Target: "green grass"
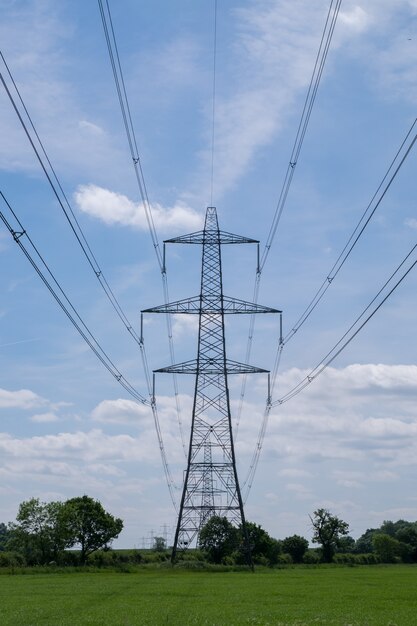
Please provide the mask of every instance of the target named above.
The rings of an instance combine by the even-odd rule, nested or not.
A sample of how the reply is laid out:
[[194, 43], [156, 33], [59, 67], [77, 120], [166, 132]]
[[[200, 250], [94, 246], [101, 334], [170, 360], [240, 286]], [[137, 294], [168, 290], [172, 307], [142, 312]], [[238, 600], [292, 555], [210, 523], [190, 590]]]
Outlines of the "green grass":
[[417, 622], [417, 566], [389, 566], [294, 568], [274, 570], [259, 570], [253, 574], [249, 572], [195, 572], [180, 570], [141, 570], [128, 574], [103, 571], [99, 573], [61, 573], [4, 575], [0, 577], [0, 625], [5, 626], [105, 626], [164, 626], [268, 626], [338, 625], [343, 626], [415, 626]]

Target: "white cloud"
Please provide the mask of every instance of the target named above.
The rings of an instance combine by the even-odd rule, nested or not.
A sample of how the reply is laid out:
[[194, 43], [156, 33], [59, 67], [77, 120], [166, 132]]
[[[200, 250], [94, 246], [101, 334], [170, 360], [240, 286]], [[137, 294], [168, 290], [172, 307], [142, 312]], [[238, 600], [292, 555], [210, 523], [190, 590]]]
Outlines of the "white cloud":
[[42, 406], [49, 403], [44, 398], [29, 390], [24, 389], [17, 391], [9, 391], [4, 389], [0, 389], [0, 408], [11, 408], [30, 409]]
[[[395, 365], [357, 364], [343, 368], [330, 368], [297, 397], [273, 410], [270, 416], [261, 459], [268, 464], [274, 461], [285, 468], [278, 473], [282, 478], [292, 480], [298, 476], [307, 478], [305, 465], [330, 461], [337, 467], [344, 460], [350, 463], [367, 464], [367, 481], [376, 476], [376, 467], [383, 463], [388, 477], [393, 477], [393, 467], [413, 465], [417, 462], [417, 420], [415, 414], [415, 399], [417, 392], [417, 367], [412, 365]], [[237, 448], [239, 460], [249, 458], [254, 448], [260, 423], [258, 406], [246, 405], [240, 427]], [[294, 368], [282, 374], [282, 384], [290, 386], [297, 383], [304, 373]], [[343, 476], [343, 484], [359, 482], [356, 478]]]
[[97, 474], [103, 476], [108, 476], [121, 477], [126, 475], [126, 472], [119, 468], [113, 465], [100, 463], [90, 464], [86, 467], [86, 470]]
[[104, 130], [99, 126], [93, 123], [86, 120], [80, 120], [79, 125], [80, 129], [84, 129], [85, 130], [93, 135], [102, 135], [104, 134]]
[[[329, 367], [310, 385], [311, 393], [329, 394], [330, 395], [344, 391], [356, 392], [362, 390], [370, 392], [375, 389], [388, 391], [393, 390], [400, 390], [412, 392], [417, 392], [417, 365], [358, 364], [353, 364], [341, 369]], [[280, 388], [283, 393], [294, 386], [309, 374], [309, 370], [301, 370], [297, 368], [293, 368], [283, 373], [279, 380]]]
[[[296, 3], [289, 1], [254, 0], [235, 12], [238, 19], [237, 33], [231, 50], [235, 68], [234, 77], [229, 86], [230, 94], [225, 87], [217, 92], [215, 128], [215, 197], [220, 196], [235, 186], [240, 178], [249, 168], [261, 149], [274, 141], [292, 114], [294, 101], [305, 93], [311, 77], [328, 7], [319, 1], [303, 0]], [[416, 74], [417, 48], [409, 46], [405, 25], [411, 21], [407, 14], [414, 8], [408, 0], [400, 0], [396, 2], [376, 0], [365, 3], [350, 2], [340, 11], [326, 64], [322, 82], [332, 73], [332, 68], [339, 58], [348, 55], [360, 57], [363, 72], [371, 71], [383, 89], [383, 98], [402, 97], [414, 101], [417, 97], [417, 78]], [[204, 173], [209, 171], [210, 152], [202, 153], [203, 162], [201, 175], [197, 182], [200, 189], [203, 185]], [[392, 28], [403, 12], [404, 24]], [[387, 85], [392, 89], [391, 93], [385, 91]], [[207, 109], [207, 116], [211, 115], [211, 110]]]
[[179, 339], [185, 336], [196, 336], [198, 331], [198, 323], [199, 325], [198, 315], [188, 314], [186, 315], [173, 315], [173, 332], [175, 339]]
[[[317, 50], [318, 37], [325, 19], [323, 9], [312, 2], [295, 3], [286, 1], [279, 3], [266, 1], [250, 3], [248, 7], [235, 10], [238, 21], [238, 31], [233, 50], [236, 66], [234, 81], [230, 85], [230, 96], [219, 92], [216, 103], [215, 162], [215, 194], [221, 194], [235, 185], [238, 179], [247, 169], [258, 150], [273, 141], [287, 119], [295, 96], [308, 85], [312, 70], [312, 59]], [[207, 153], [205, 157], [207, 163], [211, 157]]]
[[116, 400], [107, 400], [103, 401], [92, 411], [91, 416], [92, 420], [103, 423], [116, 424], [129, 424], [133, 426], [142, 426], [145, 418], [147, 423], [152, 412], [150, 408], [127, 399], [120, 399]]
[[405, 220], [404, 224], [412, 229], [413, 229], [417, 230], [417, 219], [413, 218], [409, 218]]
[[306, 478], [310, 476], [310, 473], [305, 470], [301, 469], [293, 468], [285, 468], [281, 470], [280, 469], [279, 475], [291, 478]]
[[[99, 219], [108, 225], [117, 225], [132, 226], [141, 230], [148, 230], [148, 224], [143, 204], [134, 203], [126, 196], [98, 186], [92, 184], [79, 186], [75, 194], [75, 200], [80, 210], [89, 215]], [[152, 205], [152, 216], [157, 231], [172, 233], [177, 230], [194, 230], [202, 227], [202, 216], [186, 205], [179, 203], [174, 206], [166, 208], [157, 203]]]
[[300, 483], [286, 483], [286, 490], [293, 492], [298, 499], [307, 500], [312, 499], [313, 495], [311, 491], [304, 484]]
[[17, 457], [23, 459], [71, 459], [89, 462], [112, 459], [136, 461], [144, 459], [158, 461], [154, 452], [155, 440], [150, 445], [150, 440], [141, 438], [135, 438], [129, 435], [122, 434], [111, 436], [98, 429], [94, 429], [87, 432], [64, 432], [53, 435], [37, 436], [20, 439], [4, 433], [0, 434], [0, 448], [3, 456]]
[[31, 417], [30, 420], [34, 422], [41, 423], [48, 423], [55, 422], [59, 420], [58, 416], [54, 413], [52, 412], [48, 412], [46, 413], [36, 414]]
[[342, 25], [356, 32], [360, 33], [367, 29], [369, 25], [369, 16], [363, 8], [357, 5], [346, 11], [341, 10], [339, 14], [338, 20], [342, 23]]

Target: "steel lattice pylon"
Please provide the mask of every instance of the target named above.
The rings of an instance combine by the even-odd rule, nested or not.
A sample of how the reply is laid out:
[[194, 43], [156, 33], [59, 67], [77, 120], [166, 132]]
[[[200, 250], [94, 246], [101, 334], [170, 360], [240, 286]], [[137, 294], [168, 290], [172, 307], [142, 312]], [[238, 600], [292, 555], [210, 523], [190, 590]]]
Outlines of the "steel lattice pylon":
[[221, 244], [258, 243], [258, 241], [219, 230], [216, 209], [207, 207], [204, 230], [165, 241], [164, 243], [201, 244], [202, 248], [201, 288], [199, 296], [148, 309], [143, 312], [199, 314], [199, 326], [197, 359], [155, 370], [156, 372], [187, 373], [196, 375], [188, 461], [184, 482], [172, 555], [174, 560], [178, 550], [187, 548], [197, 543], [200, 529], [214, 515], [227, 517], [231, 523], [242, 526], [245, 535], [245, 520], [242, 500], [236, 468], [228, 384], [228, 374], [267, 372], [266, 370], [227, 359], [224, 324], [224, 314], [253, 313], [278, 313], [278, 310], [229, 297], [223, 296], [221, 252]]

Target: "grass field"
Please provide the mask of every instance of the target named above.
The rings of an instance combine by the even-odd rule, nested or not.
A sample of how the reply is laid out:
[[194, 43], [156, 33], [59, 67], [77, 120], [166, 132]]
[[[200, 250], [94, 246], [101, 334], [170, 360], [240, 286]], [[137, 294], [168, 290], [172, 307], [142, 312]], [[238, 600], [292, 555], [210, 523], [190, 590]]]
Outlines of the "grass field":
[[268, 626], [340, 625], [363, 626], [417, 626], [417, 566], [388, 566], [296, 568], [251, 572], [198, 572], [159, 569], [143, 570], [128, 574], [102, 571], [98, 573], [61, 573], [4, 575], [0, 576], [0, 626], [108, 626], [190, 626]]

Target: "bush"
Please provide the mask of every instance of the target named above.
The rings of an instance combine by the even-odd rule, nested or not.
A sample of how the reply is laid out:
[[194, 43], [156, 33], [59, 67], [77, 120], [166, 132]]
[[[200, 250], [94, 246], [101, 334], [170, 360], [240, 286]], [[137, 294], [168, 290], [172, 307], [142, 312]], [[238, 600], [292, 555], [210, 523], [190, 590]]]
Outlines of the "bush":
[[23, 555], [17, 552], [0, 552], [0, 567], [22, 567], [26, 565], [25, 559]]
[[293, 560], [290, 554], [288, 554], [282, 553], [284, 554], [279, 554], [277, 558], [277, 565], [289, 565], [293, 564]]
[[333, 562], [337, 564], [356, 564], [357, 562], [355, 557], [356, 555], [349, 553], [336, 553], [333, 558]]
[[309, 564], [314, 565], [319, 563], [320, 561], [320, 557], [316, 550], [307, 550], [304, 555], [303, 558], [303, 563], [305, 564]]
[[107, 567], [115, 565], [118, 561], [117, 555], [110, 551], [98, 551], [88, 556], [87, 561], [88, 565], [101, 568], [103, 567]]
[[138, 550], [135, 549], [131, 554], [131, 560], [132, 562], [137, 564], [142, 562], [143, 560], [143, 558], [141, 554]]

